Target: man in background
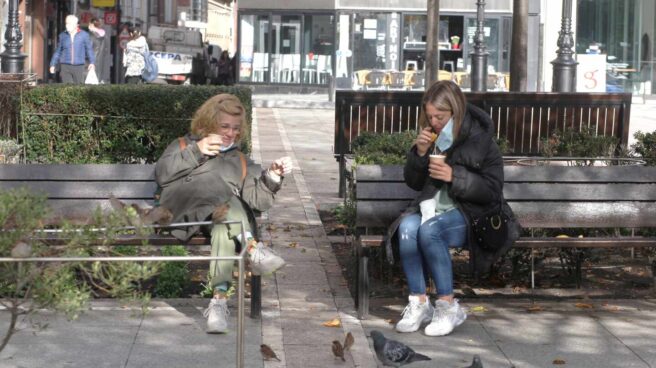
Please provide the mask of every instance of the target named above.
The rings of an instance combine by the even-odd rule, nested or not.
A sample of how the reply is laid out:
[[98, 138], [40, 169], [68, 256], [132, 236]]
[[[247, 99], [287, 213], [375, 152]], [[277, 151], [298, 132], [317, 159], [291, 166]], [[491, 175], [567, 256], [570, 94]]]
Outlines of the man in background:
[[49, 69], [50, 73], [54, 74], [56, 65], [60, 63], [60, 76], [63, 83], [83, 84], [85, 80], [85, 64], [88, 59], [89, 65], [87, 70], [94, 70], [95, 58], [92, 42], [88, 33], [80, 29], [78, 25], [78, 18], [73, 15], [68, 15], [65, 20], [65, 24], [66, 30], [59, 35], [57, 48], [51, 60]]

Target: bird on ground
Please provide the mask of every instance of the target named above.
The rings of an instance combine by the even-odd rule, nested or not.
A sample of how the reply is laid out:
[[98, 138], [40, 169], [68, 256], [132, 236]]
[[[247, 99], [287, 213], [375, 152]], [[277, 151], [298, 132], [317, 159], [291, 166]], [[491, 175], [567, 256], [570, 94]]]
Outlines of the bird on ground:
[[344, 350], [342, 345], [338, 340], [334, 340], [332, 343], [332, 351], [335, 357], [341, 358], [341, 360], [345, 362], [344, 354]]
[[345, 340], [343, 346], [344, 351], [349, 350], [353, 346], [354, 342], [354, 338], [351, 332], [348, 332], [345, 338]]
[[260, 349], [262, 355], [264, 359], [268, 361], [269, 360], [274, 359], [278, 361], [281, 361], [277, 356], [275, 352], [267, 345], [265, 344], [261, 344]]
[[370, 333], [374, 343], [374, 347], [377, 357], [384, 366], [398, 367], [418, 361], [432, 360], [431, 358], [415, 352], [412, 348], [398, 341], [387, 339], [380, 331], [374, 330]]
[[479, 355], [474, 355], [473, 360], [471, 365], [465, 368], [484, 368], [482, 364], [482, 362]]

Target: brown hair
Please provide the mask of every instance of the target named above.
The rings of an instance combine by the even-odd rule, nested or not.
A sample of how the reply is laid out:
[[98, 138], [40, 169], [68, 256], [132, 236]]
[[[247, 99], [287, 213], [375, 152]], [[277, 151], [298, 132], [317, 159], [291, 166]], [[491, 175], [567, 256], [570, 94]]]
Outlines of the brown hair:
[[439, 110], [446, 111], [451, 111], [453, 118], [453, 132], [454, 140], [458, 136], [464, 117], [466, 109], [466, 99], [458, 85], [451, 81], [444, 80], [433, 83], [425, 93], [422, 99], [422, 107], [424, 111], [420, 120], [420, 124], [423, 129], [428, 125], [425, 108], [429, 103]]
[[202, 104], [196, 111], [192, 120], [190, 129], [191, 133], [200, 137], [205, 137], [211, 133], [215, 133], [219, 130], [220, 118], [221, 113], [237, 117], [241, 117], [241, 121], [240, 132], [236, 139], [237, 143], [243, 137], [248, 134], [248, 127], [246, 123], [246, 111], [239, 99], [235, 96], [231, 94], [220, 94], [212, 97]]

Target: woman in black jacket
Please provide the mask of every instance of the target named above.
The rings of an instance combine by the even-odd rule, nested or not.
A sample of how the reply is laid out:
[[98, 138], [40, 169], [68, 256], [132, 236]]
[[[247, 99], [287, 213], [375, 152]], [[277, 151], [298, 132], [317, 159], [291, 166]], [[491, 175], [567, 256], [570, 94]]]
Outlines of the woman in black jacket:
[[[493, 126], [490, 117], [482, 110], [466, 102], [464, 95], [457, 85], [450, 81], [437, 81], [424, 94], [422, 103], [427, 121], [418, 135], [415, 143], [408, 153], [404, 171], [405, 182], [410, 187], [421, 192], [390, 230], [390, 234], [397, 233], [401, 260], [409, 286], [409, 303], [396, 327], [398, 332], [413, 332], [418, 330], [423, 323], [429, 323], [424, 330], [427, 336], [441, 336], [449, 334], [466, 319], [466, 313], [453, 296], [453, 274], [449, 247], [469, 246], [470, 256], [474, 258], [480, 247], [471, 242], [469, 219], [495, 208], [502, 199], [503, 175], [503, 163], [500, 151], [493, 138]], [[438, 297], [433, 308], [426, 294], [424, 267], [428, 269], [436, 284]], [[429, 160], [430, 153], [439, 153], [446, 156], [444, 160]], [[477, 265], [486, 272], [490, 265]], [[491, 257], [484, 257], [487, 261], [492, 262]]]

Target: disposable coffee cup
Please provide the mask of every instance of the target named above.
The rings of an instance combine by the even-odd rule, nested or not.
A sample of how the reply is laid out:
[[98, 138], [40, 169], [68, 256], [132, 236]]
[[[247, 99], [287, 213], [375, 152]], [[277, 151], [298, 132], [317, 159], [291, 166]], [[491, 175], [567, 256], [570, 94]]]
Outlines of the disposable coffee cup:
[[441, 154], [432, 154], [429, 156], [430, 162], [437, 162], [444, 163], [446, 156]]

